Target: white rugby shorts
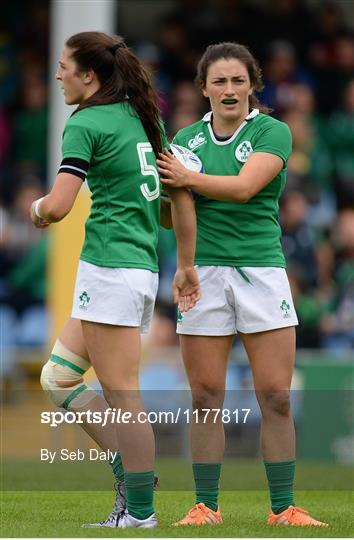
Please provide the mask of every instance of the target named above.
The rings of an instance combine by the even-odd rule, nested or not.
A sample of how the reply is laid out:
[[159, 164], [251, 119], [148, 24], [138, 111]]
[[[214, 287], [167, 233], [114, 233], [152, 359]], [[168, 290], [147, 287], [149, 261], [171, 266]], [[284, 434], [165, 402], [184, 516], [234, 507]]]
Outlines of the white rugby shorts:
[[298, 321], [293, 302], [288, 279], [285, 269], [274, 267], [244, 267], [240, 268], [220, 266], [196, 266], [200, 279], [202, 296], [196, 306], [186, 313], [178, 314], [177, 327], [177, 334], [214, 336], [231, 335], [238, 333], [253, 333], [298, 325]]
[[120, 326], [140, 327], [141, 333], [147, 333], [152, 318], [158, 286], [158, 274], [145, 269], [100, 267], [87, 262], [80, 259], [76, 280], [73, 302], [72, 317], [83, 320]]

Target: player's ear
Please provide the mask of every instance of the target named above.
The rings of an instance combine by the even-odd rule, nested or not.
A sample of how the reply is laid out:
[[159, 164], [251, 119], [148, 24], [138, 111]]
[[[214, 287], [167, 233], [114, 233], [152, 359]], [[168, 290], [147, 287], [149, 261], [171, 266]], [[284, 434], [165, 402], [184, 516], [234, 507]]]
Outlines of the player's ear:
[[199, 88], [202, 93], [203, 96], [207, 98], [209, 97], [207, 92], [206, 91], [206, 86], [205, 81], [200, 80], [199, 83]]
[[95, 72], [91, 69], [91, 70], [86, 71], [82, 73], [82, 79], [85, 85], [86, 84], [90, 84], [93, 80], [95, 76]]

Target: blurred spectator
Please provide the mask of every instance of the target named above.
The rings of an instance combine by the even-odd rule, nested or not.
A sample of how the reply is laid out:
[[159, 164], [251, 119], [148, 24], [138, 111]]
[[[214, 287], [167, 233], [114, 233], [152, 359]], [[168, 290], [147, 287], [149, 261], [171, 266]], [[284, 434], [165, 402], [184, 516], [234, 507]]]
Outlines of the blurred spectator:
[[169, 118], [168, 125], [168, 138], [170, 142], [179, 130], [192, 124], [200, 120], [201, 115], [196, 112], [189, 111], [182, 108], [183, 109], [174, 108]]
[[23, 50], [34, 52], [42, 59], [42, 63], [46, 66], [48, 61], [49, 35], [49, 17], [50, 3], [46, 0], [16, 0], [21, 4], [21, 9], [22, 17], [17, 17], [16, 23], [17, 27], [16, 35], [18, 46]]
[[[256, 51], [260, 50], [264, 46], [263, 39], [263, 33], [261, 29], [263, 22], [263, 13], [260, 15], [261, 6], [254, 7], [250, 2], [242, 0], [218, 0], [208, 4], [205, 2], [199, 2], [199, 11], [195, 10], [191, 18], [188, 16], [186, 23], [187, 34], [192, 47], [201, 52], [210, 44], [225, 41], [236, 41], [240, 43], [247, 43], [249, 39], [249, 21], [252, 21], [252, 48]], [[181, 4], [186, 4], [184, 11], [182, 6], [178, 12], [185, 15], [187, 9], [189, 14], [191, 3], [187, 0]]]
[[334, 246], [336, 251], [336, 267], [335, 274], [337, 289], [331, 312], [323, 317], [321, 321], [321, 330], [323, 334], [322, 345], [325, 349], [334, 350], [344, 353], [349, 350], [354, 350], [354, 210], [347, 209], [339, 213], [333, 237]]
[[2, 167], [5, 163], [8, 157], [11, 141], [11, 128], [10, 119], [8, 114], [5, 109], [4, 110], [0, 104], [0, 166]]
[[29, 176], [24, 178], [19, 186], [11, 208], [7, 211], [1, 207], [2, 232], [0, 246], [1, 273], [0, 278], [0, 313], [2, 328], [11, 328], [11, 332], [7, 334], [4, 352], [7, 364], [4, 374], [9, 373], [14, 346], [44, 346], [48, 333], [48, 325], [47, 314], [45, 306], [47, 281], [46, 276], [47, 238], [46, 234], [33, 227], [28, 217], [31, 203], [43, 194], [42, 188], [37, 178]]
[[11, 207], [4, 216], [4, 226], [2, 232], [2, 249], [6, 249], [9, 254], [11, 253], [11, 259], [16, 262], [25, 252], [29, 248], [34, 245], [38, 241], [42, 234], [40, 230], [33, 227], [28, 218], [29, 214], [29, 210], [33, 200], [43, 196], [43, 189], [38, 178], [34, 176], [28, 176], [23, 178], [19, 184], [14, 200]]
[[12, 268], [6, 277], [6, 287], [3, 287], [5, 281], [0, 279], [0, 311], [1, 345], [0, 380], [3, 401], [15, 396], [10, 392], [21, 376], [16, 349], [20, 347], [45, 347], [49, 332], [49, 324], [47, 311], [45, 306], [46, 292], [46, 275], [47, 237], [43, 235], [39, 242], [27, 251]]
[[176, 333], [176, 321], [167, 314], [164, 307], [158, 304], [157, 304], [148, 337], [144, 339], [143, 343], [150, 348], [154, 350], [154, 349], [166, 347], [173, 347], [178, 345], [178, 337]]
[[309, 210], [309, 205], [303, 193], [299, 191], [293, 191], [284, 194], [281, 203], [280, 219], [282, 231], [282, 246], [289, 270], [301, 280], [302, 287], [308, 290], [316, 286], [317, 282], [316, 259], [314, 245], [315, 240], [313, 232], [307, 222], [307, 218]]
[[333, 2], [325, 2], [319, 6], [319, 11], [317, 19], [317, 27], [315, 30], [311, 46], [308, 51], [308, 58], [315, 75], [318, 91], [318, 107], [321, 112], [328, 113], [337, 107], [338, 96], [340, 95], [349, 78], [353, 75], [353, 38], [348, 32], [339, 3]]
[[312, 206], [308, 218], [309, 223], [318, 226], [326, 226], [334, 221], [336, 205], [333, 181], [333, 162], [327, 138], [327, 123], [325, 119], [316, 113], [315, 104], [315, 97], [310, 87], [304, 84], [295, 84], [291, 90], [292, 107], [289, 112], [283, 115], [281, 119], [287, 123], [292, 133], [293, 141], [293, 151], [289, 159], [286, 190], [298, 189], [305, 193]]
[[292, 108], [294, 99], [294, 94], [293, 90], [295, 85], [300, 83], [308, 85], [312, 88], [313, 82], [310, 76], [304, 69], [299, 66], [294, 46], [289, 41], [274, 41], [268, 46], [264, 69], [264, 89], [261, 95], [261, 100], [269, 107], [274, 110], [275, 116], [280, 116]]
[[16, 48], [9, 31], [1, 30], [0, 28], [0, 104], [8, 106], [13, 102], [17, 92], [18, 84], [18, 63], [16, 55]]
[[333, 166], [335, 193], [336, 191], [338, 207], [341, 208], [349, 207], [354, 208], [354, 75], [344, 89], [341, 107], [330, 116], [328, 123], [327, 138], [330, 151], [330, 155]]
[[322, 343], [321, 326], [321, 320], [332, 308], [336, 292], [333, 276], [334, 270], [334, 250], [327, 237], [323, 236], [316, 239], [316, 243], [313, 247], [313, 254], [316, 261], [316, 286], [309, 287], [305, 269], [303, 267], [299, 272], [299, 267], [290, 264], [287, 269], [288, 276], [299, 321], [299, 325], [296, 329], [297, 339], [297, 346], [300, 348], [320, 348]]
[[22, 107], [14, 116], [14, 144], [13, 157], [18, 166], [24, 165], [28, 166], [33, 170], [39, 172], [42, 178], [45, 177], [47, 156], [48, 117], [47, 102], [47, 83], [42, 79], [39, 66], [35, 64], [29, 64], [23, 74], [23, 87], [20, 100]]
[[177, 83], [173, 89], [170, 102], [171, 104], [171, 113], [168, 122], [168, 128], [169, 138], [172, 139], [179, 130], [199, 120], [202, 114], [203, 104], [201, 93], [195, 86], [192, 81], [182, 81]]
[[202, 104], [202, 96], [200, 90], [196, 88], [193, 82], [186, 80], [182, 80], [174, 86], [171, 96], [171, 104], [173, 108], [176, 108], [184, 112], [199, 114]]
[[314, 156], [316, 155], [316, 164], [317, 170], [315, 174], [316, 180], [320, 182], [322, 187], [329, 181], [328, 166], [326, 158], [319, 172], [318, 165], [319, 154], [318, 150], [319, 142], [319, 136], [314, 108], [314, 96], [312, 91], [307, 85], [301, 84], [296, 84], [291, 88], [289, 98], [292, 103], [291, 110], [282, 115], [281, 119], [287, 123], [291, 131], [293, 140], [293, 151], [289, 159], [288, 166], [287, 186], [292, 189], [293, 188], [303, 189], [309, 178], [313, 174]]
[[308, 50], [308, 54], [313, 66], [318, 69], [326, 69], [335, 67], [335, 46], [334, 48], [335, 39], [346, 31], [345, 25], [339, 4], [335, 2], [325, 1], [318, 5], [318, 12], [315, 21], [315, 26], [313, 31], [312, 42]]
[[160, 112], [163, 118], [167, 117], [169, 113], [169, 103], [166, 97], [170, 88], [168, 78], [163, 73], [160, 68], [161, 52], [157, 45], [146, 39], [135, 44], [134, 49], [135, 52], [148, 70], [151, 76], [158, 95]]
[[271, 0], [268, 4], [268, 8], [264, 16], [262, 30], [265, 35], [264, 28], [266, 28], [267, 41], [281, 40], [285, 40], [291, 43], [296, 50], [302, 64], [306, 58], [307, 50], [313, 34], [314, 22], [314, 18], [311, 12], [302, 0]]
[[[284, 194], [281, 203], [281, 210], [282, 244], [287, 263], [287, 270], [294, 300], [299, 320], [299, 327], [297, 327], [297, 343], [299, 347], [312, 348], [319, 347], [321, 342], [320, 321], [323, 314], [328, 312], [330, 304], [334, 295], [332, 276], [333, 268], [333, 252], [331, 248], [326, 250], [328, 246], [325, 242], [320, 242], [315, 233], [308, 223], [308, 218], [310, 207], [305, 195], [300, 191], [291, 191]], [[321, 263], [321, 271], [318, 270]]]
[[[19, 313], [38, 301], [34, 293], [35, 287], [35, 283], [30, 280], [26, 291], [20, 290], [15, 283], [11, 284], [10, 277], [11, 273], [17, 268], [20, 268], [19, 272], [25, 275], [28, 262], [27, 258], [33, 251], [38, 244], [43, 234], [40, 230], [33, 227], [29, 219], [29, 210], [32, 202], [43, 195], [43, 190], [37, 178], [31, 176], [23, 179], [17, 191], [15, 198], [11, 207], [8, 211], [2, 208], [2, 225], [0, 249], [1, 273], [0, 277], [1, 283], [1, 295], [0, 300], [13, 308]], [[45, 284], [45, 276], [43, 272], [41, 278]]]
[[188, 40], [186, 29], [184, 23], [184, 18], [177, 16], [171, 16], [164, 19], [161, 23], [159, 35], [160, 35], [161, 58], [160, 67], [163, 74], [169, 82], [169, 92], [172, 92], [174, 84], [181, 80], [194, 80], [196, 65], [199, 58], [199, 52], [195, 49], [191, 49]]
[[9, 274], [8, 279], [12, 293], [10, 296], [9, 301], [20, 315], [17, 322], [18, 327], [17, 338], [17, 346], [41, 346], [45, 345], [48, 335], [48, 319], [45, 305], [46, 301], [47, 287], [46, 271], [47, 249], [47, 236], [45, 233], [41, 238], [39, 242], [26, 252], [22, 259], [13, 268]]

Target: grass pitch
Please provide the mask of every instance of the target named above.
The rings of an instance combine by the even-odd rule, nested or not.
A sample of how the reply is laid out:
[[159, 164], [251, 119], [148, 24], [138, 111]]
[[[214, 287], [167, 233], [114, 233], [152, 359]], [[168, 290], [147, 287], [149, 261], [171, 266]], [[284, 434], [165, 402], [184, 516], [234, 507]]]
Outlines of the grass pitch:
[[62, 492], [26, 491], [22, 492], [10, 491], [2, 493], [1, 535], [7, 537], [84, 537], [88, 538], [133, 537], [227, 537], [237, 538], [260, 537], [333, 537], [352, 537], [354, 532], [354, 501], [353, 492], [345, 491], [297, 491], [296, 503], [310, 511], [313, 516], [330, 524], [327, 528], [270, 527], [265, 524], [269, 505], [268, 492], [264, 491], [225, 491], [221, 493], [220, 504], [224, 521], [224, 526], [206, 526], [198, 528], [175, 528], [170, 525], [183, 516], [193, 503], [193, 492], [177, 492], [157, 491], [156, 496], [156, 510], [159, 521], [159, 528], [151, 530], [90, 529], [80, 527], [83, 522], [98, 521], [108, 515], [113, 503], [113, 492], [71, 491]]

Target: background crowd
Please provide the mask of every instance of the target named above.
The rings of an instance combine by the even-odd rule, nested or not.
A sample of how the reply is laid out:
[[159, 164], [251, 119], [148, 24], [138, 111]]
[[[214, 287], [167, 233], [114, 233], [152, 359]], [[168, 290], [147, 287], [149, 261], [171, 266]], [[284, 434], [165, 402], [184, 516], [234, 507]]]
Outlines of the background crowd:
[[[205, 111], [206, 104], [194, 84], [195, 66], [205, 46], [211, 43], [229, 40], [246, 44], [260, 61], [264, 77], [264, 91], [259, 95], [262, 102], [273, 109], [273, 115], [289, 124], [293, 138], [293, 152], [288, 165], [287, 185], [281, 201], [280, 220], [283, 233], [283, 247], [288, 263], [288, 273], [300, 322], [298, 337], [298, 347], [335, 351], [337, 357], [354, 349], [354, 33], [337, 2], [316, 2], [312, 7], [298, 0], [273, 0], [260, 5], [241, 0], [193, 1], [175, 0], [169, 14], [158, 21], [154, 39], [144, 36], [143, 29], [139, 40], [131, 38], [128, 23], [118, 13], [119, 31], [151, 70], [159, 96], [161, 110], [170, 138], [181, 128], [198, 120]], [[0, 212], [1, 228], [0, 251], [0, 310], [3, 343], [11, 347], [45, 346], [48, 334], [48, 316], [46, 306], [46, 234], [32, 227], [28, 217], [30, 203], [45, 193], [51, 181], [47, 176], [48, 99], [49, 71], [49, 2], [32, 0], [22, 3], [21, 18], [14, 3], [7, 3], [0, 27]], [[161, 279], [156, 314], [150, 339], [154, 345], [176, 345], [175, 316], [170, 287], [175, 265], [175, 241], [172, 231], [161, 230], [159, 247], [161, 271]]]

